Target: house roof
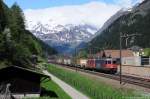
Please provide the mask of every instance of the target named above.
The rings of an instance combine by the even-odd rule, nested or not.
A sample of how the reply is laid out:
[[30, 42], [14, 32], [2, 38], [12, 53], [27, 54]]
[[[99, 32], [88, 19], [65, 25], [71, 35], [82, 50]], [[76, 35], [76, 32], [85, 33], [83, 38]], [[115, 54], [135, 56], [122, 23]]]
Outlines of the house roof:
[[0, 66], [0, 71], [5, 69], [9, 69], [10, 67], [10, 69], [14, 68], [25, 71], [33, 73], [39, 75], [41, 77], [51, 78], [47, 75], [46, 75], [40, 70], [35, 67], [33, 70], [33, 68], [31, 69], [32, 68], [27, 68], [16, 66]]
[[[106, 57], [119, 58], [120, 56], [120, 50], [105, 50], [103, 51], [102, 51], [98, 53], [97, 52], [97, 56], [101, 57], [105, 54]], [[122, 57], [130, 57], [134, 56], [132, 51], [130, 50], [122, 50]]]

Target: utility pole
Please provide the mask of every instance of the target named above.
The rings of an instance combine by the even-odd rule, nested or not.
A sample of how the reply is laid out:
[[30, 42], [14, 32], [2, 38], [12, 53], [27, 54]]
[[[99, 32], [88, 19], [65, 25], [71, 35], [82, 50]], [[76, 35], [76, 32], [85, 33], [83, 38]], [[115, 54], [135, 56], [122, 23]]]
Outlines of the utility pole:
[[126, 47], [127, 45], [127, 39], [129, 39], [129, 37], [140, 36], [142, 35], [140, 34], [136, 34], [138, 33], [132, 34], [128, 35], [130, 34], [125, 34], [123, 35], [121, 31], [120, 33], [120, 84], [122, 84], [122, 38], [126, 38]]
[[77, 71], [77, 48], [75, 48], [75, 61], [76, 73]]
[[89, 58], [93, 57], [92, 56], [91, 47], [91, 43], [89, 43], [88, 46], [89, 54]]
[[122, 84], [122, 33], [120, 31], [120, 84]]

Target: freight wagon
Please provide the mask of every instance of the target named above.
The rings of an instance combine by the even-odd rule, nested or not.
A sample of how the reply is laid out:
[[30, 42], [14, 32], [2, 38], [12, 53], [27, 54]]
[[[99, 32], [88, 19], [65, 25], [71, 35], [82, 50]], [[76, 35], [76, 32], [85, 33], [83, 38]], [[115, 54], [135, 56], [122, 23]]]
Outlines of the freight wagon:
[[87, 59], [78, 59], [77, 62], [78, 66], [82, 67], [80, 68], [85, 68], [87, 64]]
[[63, 62], [65, 61], [61, 58], [58, 58], [56, 61], [56, 63], [61, 64], [65, 63]]
[[67, 65], [71, 65], [71, 59], [64, 59], [64, 64]]

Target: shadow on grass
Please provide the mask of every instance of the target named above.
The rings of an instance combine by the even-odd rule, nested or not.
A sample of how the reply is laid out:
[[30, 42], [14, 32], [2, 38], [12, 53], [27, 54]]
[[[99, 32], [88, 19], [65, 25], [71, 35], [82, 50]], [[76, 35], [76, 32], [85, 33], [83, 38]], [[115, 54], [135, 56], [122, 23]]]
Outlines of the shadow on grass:
[[39, 96], [44, 97], [46, 96], [54, 98], [58, 98], [58, 96], [55, 92], [50, 90], [46, 90], [45, 88], [42, 88], [41, 95]]

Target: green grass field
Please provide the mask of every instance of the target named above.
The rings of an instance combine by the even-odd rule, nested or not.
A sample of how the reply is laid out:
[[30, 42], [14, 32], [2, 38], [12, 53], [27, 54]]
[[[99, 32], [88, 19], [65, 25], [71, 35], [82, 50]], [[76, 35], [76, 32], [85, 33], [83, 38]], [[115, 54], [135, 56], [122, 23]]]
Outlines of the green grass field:
[[42, 87], [43, 87], [48, 91], [52, 91], [56, 93], [57, 95], [57, 99], [71, 99], [71, 97], [66, 94], [57, 84], [52, 81], [46, 81], [42, 82]]
[[49, 96], [43, 96], [39, 98], [24, 98], [27, 99], [71, 99], [71, 97], [62, 90], [56, 83], [51, 80], [46, 80], [42, 82], [41, 85], [42, 87], [46, 89], [47, 92], [44, 92], [45, 95], [48, 91], [48, 95], [51, 95]]
[[134, 90], [125, 89], [121, 89], [115, 88], [109, 85], [107, 85], [103, 82], [102, 82], [95, 80], [92, 79], [86, 76], [82, 75], [77, 72], [73, 72], [65, 69], [63, 69], [57, 66], [53, 65], [48, 65], [48, 69], [50, 73], [51, 73], [59, 78], [72, 86], [81, 92], [85, 94], [91, 98], [92, 99], [131, 99], [128, 97], [139, 97], [141, 96], [136, 94], [132, 91]]

